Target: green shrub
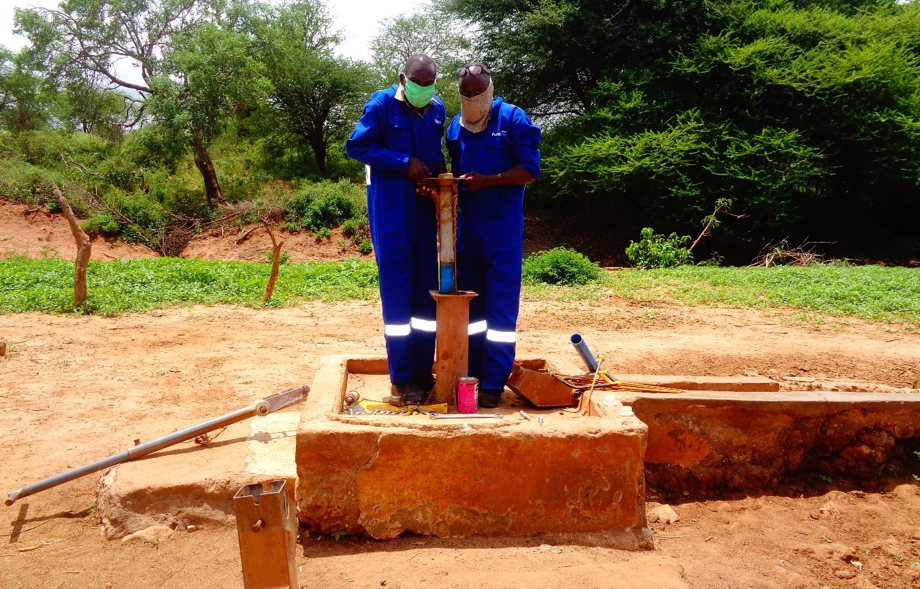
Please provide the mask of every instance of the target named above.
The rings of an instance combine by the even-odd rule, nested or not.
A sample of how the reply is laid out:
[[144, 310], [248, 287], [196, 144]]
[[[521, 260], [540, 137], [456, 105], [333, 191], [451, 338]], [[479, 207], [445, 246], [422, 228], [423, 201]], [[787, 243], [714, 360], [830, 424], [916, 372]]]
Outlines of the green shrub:
[[697, 264], [698, 266], [711, 267], [722, 267], [724, 263], [724, 256], [720, 255], [717, 251], [713, 251], [709, 259], [702, 261]]
[[652, 228], [646, 227], [640, 231], [641, 240], [637, 243], [631, 241], [626, 250], [627, 257], [636, 267], [644, 269], [653, 268], [664, 268], [693, 263], [693, 256], [686, 244], [690, 241], [690, 236], [678, 237], [676, 233], [672, 233], [668, 238], [661, 234], [655, 234]]
[[99, 232], [112, 235], [120, 233], [121, 227], [112, 214], [108, 212], [99, 212], [88, 219], [82, 224], [82, 228], [85, 232], [90, 233]]
[[579, 252], [562, 247], [558, 247], [551, 250], [533, 254], [524, 259], [522, 273], [523, 280], [529, 283], [543, 283], [570, 286], [582, 285], [597, 280], [600, 273], [598, 265]]
[[353, 218], [360, 218], [366, 216], [366, 205], [362, 190], [344, 180], [337, 183], [326, 181], [305, 186], [298, 191], [288, 204], [288, 213], [285, 218], [290, 222], [295, 220], [301, 226], [315, 232], [342, 224]]
[[126, 192], [130, 192], [136, 190], [140, 184], [140, 179], [130, 162], [122, 158], [114, 158], [103, 161], [97, 168], [98, 173], [103, 181]]
[[359, 238], [366, 235], [368, 230], [368, 219], [364, 217], [362, 218], [352, 218], [345, 221], [342, 225], [342, 229], [343, 233], [346, 237]]
[[362, 255], [366, 255], [372, 252], [372, 243], [369, 239], [363, 238], [357, 245], [359, 251]]
[[[280, 252], [279, 261], [279, 265], [283, 265], [288, 263], [290, 259], [290, 253], [284, 250]], [[265, 251], [265, 256], [268, 262], [271, 263], [273, 259], [273, 254], [272, 250]]]

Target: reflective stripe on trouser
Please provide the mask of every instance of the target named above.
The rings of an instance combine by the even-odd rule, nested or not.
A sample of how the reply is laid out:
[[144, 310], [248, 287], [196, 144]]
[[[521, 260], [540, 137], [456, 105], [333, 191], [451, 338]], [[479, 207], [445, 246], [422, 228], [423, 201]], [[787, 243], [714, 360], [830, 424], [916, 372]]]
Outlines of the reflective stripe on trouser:
[[435, 208], [431, 199], [415, 196], [413, 183], [402, 173], [387, 173], [372, 169], [373, 181], [367, 188], [369, 224], [378, 267], [389, 373], [392, 382], [399, 383], [430, 378], [434, 360], [436, 307], [428, 291], [438, 288], [436, 226]]

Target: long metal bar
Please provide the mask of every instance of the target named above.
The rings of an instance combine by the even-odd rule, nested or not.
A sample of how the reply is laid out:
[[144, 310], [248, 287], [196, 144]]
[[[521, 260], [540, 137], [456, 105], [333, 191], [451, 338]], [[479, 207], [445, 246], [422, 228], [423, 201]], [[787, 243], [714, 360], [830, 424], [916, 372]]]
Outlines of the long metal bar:
[[305, 400], [309, 392], [309, 386], [304, 385], [268, 397], [251, 405], [151, 440], [105, 458], [69, 470], [21, 487], [8, 492], [8, 497], [5, 501], [6, 506], [11, 506], [17, 500], [115, 465], [137, 459], [159, 450], [196, 437], [222, 427], [233, 424], [253, 416], [263, 416]]

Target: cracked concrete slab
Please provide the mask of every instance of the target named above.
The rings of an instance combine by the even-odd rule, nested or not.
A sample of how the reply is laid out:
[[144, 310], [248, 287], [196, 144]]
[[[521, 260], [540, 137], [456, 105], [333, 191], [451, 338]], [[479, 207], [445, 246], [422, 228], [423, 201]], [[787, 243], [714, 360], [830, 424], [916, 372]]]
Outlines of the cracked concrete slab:
[[569, 412], [531, 410], [531, 420], [521, 418], [516, 407], [499, 406], [504, 419], [440, 421], [423, 416], [341, 416], [341, 405], [349, 374], [378, 374], [386, 369], [385, 359], [352, 359], [342, 356], [326, 356], [311, 386], [312, 403], [305, 407], [297, 436], [297, 502], [300, 521], [323, 533], [365, 534], [378, 539], [393, 538], [405, 532], [446, 537], [491, 536], [539, 536], [556, 541], [574, 541], [633, 549], [650, 547], [649, 534], [645, 525], [643, 461], [646, 426], [633, 417], [585, 417]]
[[[206, 447], [191, 442], [179, 444], [135, 461], [116, 466], [103, 473], [97, 495], [97, 503], [103, 531], [110, 540], [158, 525], [185, 531], [188, 526], [202, 527], [231, 525], [234, 521], [232, 497], [243, 485], [282, 479], [288, 480], [288, 487], [293, 490], [295, 481], [294, 452], [296, 428], [300, 418], [299, 408], [250, 419], [230, 426]], [[164, 424], [164, 431], [189, 424]]]

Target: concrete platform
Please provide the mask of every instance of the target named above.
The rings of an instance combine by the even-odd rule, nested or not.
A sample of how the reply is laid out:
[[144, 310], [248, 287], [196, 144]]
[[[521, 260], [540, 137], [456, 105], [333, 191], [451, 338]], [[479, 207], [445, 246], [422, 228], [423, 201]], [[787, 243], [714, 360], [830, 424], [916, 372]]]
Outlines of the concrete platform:
[[710, 490], [762, 490], [775, 484], [783, 477], [803, 470], [833, 475], [878, 477], [880, 468], [903, 451], [902, 444], [920, 442], [920, 394], [900, 393], [817, 392], [751, 392], [741, 393], [696, 391], [682, 394], [622, 394], [618, 396], [649, 428], [645, 465], [648, 486], [667, 492], [702, 494]]
[[[299, 405], [291, 410], [253, 418], [230, 426], [207, 448], [190, 442], [180, 444], [138, 460], [113, 467], [103, 474], [97, 496], [97, 505], [106, 536], [112, 540], [154, 526], [166, 526], [184, 531], [188, 525], [203, 527], [232, 525], [235, 520], [232, 497], [243, 485], [281, 479], [288, 480], [288, 487], [293, 492], [296, 477], [294, 461], [295, 434], [301, 413]], [[163, 425], [163, 432], [169, 432], [176, 424]]]
[[552, 542], [564, 541], [601, 544], [627, 549], [650, 548], [650, 534], [645, 525], [643, 459], [647, 426], [632, 417], [582, 417], [569, 412], [528, 410], [533, 419], [523, 420], [516, 407], [502, 406], [503, 420], [436, 421], [424, 416], [348, 416], [340, 414], [344, 392], [369, 380], [367, 375], [387, 374], [385, 358], [325, 357], [311, 386], [311, 395], [297, 433], [297, 501], [299, 521], [325, 533], [365, 534], [375, 538], [393, 538], [405, 532], [448, 537], [491, 536], [541, 536]]
[[620, 380], [627, 382], [639, 383], [656, 386], [680, 389], [690, 391], [763, 392], [776, 392], [780, 390], [780, 385], [777, 381], [764, 377], [732, 376], [705, 376], [671, 375], [621, 374], [617, 374]]

